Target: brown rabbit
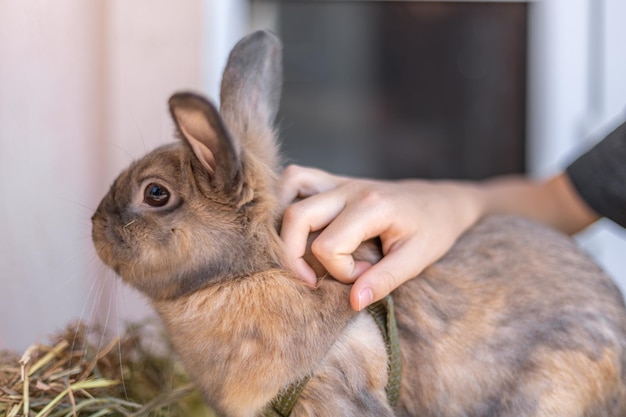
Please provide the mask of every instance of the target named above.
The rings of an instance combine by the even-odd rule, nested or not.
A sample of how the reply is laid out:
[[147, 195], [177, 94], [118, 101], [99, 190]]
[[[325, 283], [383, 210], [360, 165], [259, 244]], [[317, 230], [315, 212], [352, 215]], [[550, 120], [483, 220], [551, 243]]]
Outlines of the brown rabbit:
[[207, 402], [223, 416], [262, 416], [271, 400], [296, 381], [310, 376], [290, 415], [295, 416], [511, 416], [626, 416], [626, 313], [619, 289], [568, 238], [531, 222], [511, 217], [489, 217], [465, 234], [447, 256], [393, 293], [401, 348], [402, 376], [397, 405], [391, 407], [386, 396], [388, 356], [381, 332], [367, 312], [355, 313], [349, 305], [349, 287], [329, 278], [321, 280], [314, 291], [306, 287], [281, 265], [281, 243], [276, 230], [281, 218], [277, 197], [278, 151], [272, 126], [278, 107], [281, 84], [281, 43], [274, 35], [258, 31], [241, 40], [232, 51], [222, 80], [220, 113], [203, 97], [188, 93], [175, 94], [168, 103], [182, 141], [155, 150], [134, 163], [117, 178], [93, 216], [93, 239], [100, 257], [128, 283], [147, 295], [162, 319], [188, 371], [193, 375]]

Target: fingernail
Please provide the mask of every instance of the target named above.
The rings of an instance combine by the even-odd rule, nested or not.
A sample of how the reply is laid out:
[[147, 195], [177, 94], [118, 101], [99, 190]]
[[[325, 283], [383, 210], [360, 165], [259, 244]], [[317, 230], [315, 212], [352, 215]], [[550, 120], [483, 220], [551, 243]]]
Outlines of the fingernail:
[[359, 292], [358, 297], [358, 305], [359, 311], [368, 306], [372, 302], [373, 298], [373, 294], [370, 288], [364, 288]]

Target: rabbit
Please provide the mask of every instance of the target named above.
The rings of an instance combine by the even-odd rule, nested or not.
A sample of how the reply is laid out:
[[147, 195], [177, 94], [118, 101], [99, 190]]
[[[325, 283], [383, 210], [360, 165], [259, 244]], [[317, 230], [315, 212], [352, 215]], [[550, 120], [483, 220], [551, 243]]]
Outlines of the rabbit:
[[[349, 303], [349, 286], [335, 280], [308, 254], [320, 278], [316, 288], [311, 290], [284, 266], [279, 231], [281, 215], [277, 186], [281, 163], [273, 124], [278, 110], [282, 80], [280, 39], [269, 31], [257, 31], [243, 38], [232, 50], [223, 74], [220, 112], [203, 96], [186, 91], [172, 95], [168, 104], [180, 140], [158, 148], [131, 164], [114, 182], [92, 217], [92, 238], [99, 257], [128, 284], [145, 294], [159, 315], [178, 354], [209, 405], [224, 417], [262, 416], [275, 396], [297, 381], [309, 378], [291, 411], [291, 416], [406, 416], [421, 417], [626, 416], [626, 311], [620, 290], [569, 238], [530, 221], [510, 216], [488, 216], [463, 235], [446, 256], [392, 293], [400, 345], [402, 369], [398, 403], [391, 405], [386, 394], [389, 362], [385, 341], [371, 314], [353, 311]], [[356, 256], [374, 263], [382, 256], [375, 242], [367, 242]]]

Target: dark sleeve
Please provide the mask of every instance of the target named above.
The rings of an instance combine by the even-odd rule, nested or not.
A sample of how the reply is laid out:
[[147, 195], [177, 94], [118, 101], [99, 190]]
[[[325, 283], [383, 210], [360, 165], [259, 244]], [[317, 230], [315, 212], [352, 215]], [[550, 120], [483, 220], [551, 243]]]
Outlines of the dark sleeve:
[[586, 203], [599, 214], [612, 220], [622, 226], [626, 228], [626, 122], [616, 129], [594, 147], [571, 164], [566, 171], [575, 188]]

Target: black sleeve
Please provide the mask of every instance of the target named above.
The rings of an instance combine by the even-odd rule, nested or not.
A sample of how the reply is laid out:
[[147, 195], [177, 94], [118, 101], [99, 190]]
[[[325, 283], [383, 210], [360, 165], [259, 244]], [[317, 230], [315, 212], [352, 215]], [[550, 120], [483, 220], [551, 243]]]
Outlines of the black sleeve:
[[626, 122], [616, 129], [594, 147], [575, 161], [568, 167], [566, 172], [575, 188], [586, 203], [599, 214], [612, 220], [622, 226], [626, 228]]

